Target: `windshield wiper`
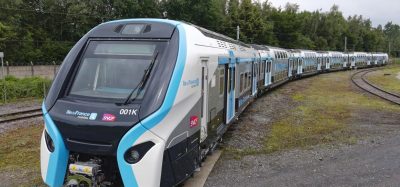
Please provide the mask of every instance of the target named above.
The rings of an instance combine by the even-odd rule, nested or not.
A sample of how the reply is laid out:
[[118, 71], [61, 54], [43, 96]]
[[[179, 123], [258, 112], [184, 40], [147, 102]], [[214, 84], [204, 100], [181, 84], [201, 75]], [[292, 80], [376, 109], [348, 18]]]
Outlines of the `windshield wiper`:
[[[157, 50], [156, 52], [153, 56], [152, 60], [149, 66], [145, 71], [143, 76], [140, 82], [130, 93], [123, 104], [124, 105], [125, 105], [134, 101], [139, 95], [143, 89], [149, 77], [150, 73], [151, 72], [155, 62], [158, 56], [159, 52]], [[136, 94], [132, 97], [132, 96], [135, 92], [136, 90]]]

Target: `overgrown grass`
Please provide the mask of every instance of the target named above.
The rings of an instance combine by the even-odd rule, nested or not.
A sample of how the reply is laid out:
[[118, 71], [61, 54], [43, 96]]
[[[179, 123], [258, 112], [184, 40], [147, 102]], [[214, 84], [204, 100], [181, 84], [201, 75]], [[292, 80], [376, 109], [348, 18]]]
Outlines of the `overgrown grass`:
[[0, 104], [5, 102], [4, 101], [4, 95], [6, 95], [7, 101], [7, 102], [14, 101], [21, 99], [30, 98], [43, 98], [45, 93], [47, 91], [51, 84], [51, 80], [38, 77], [20, 78], [16, 78], [12, 76], [8, 76], [4, 79], [0, 79]]
[[356, 143], [357, 138], [352, 131], [350, 119], [352, 118], [352, 113], [361, 110], [381, 110], [396, 111], [400, 112], [400, 108], [387, 102], [381, 100], [356, 91], [352, 87], [351, 82], [349, 77], [352, 72], [349, 71], [316, 76], [305, 81], [312, 81], [312, 83], [301, 91], [296, 91], [290, 96], [297, 106], [287, 113], [284, 117], [273, 122], [271, 129], [264, 141], [264, 145], [263, 149], [244, 149], [227, 148], [228, 154], [232, 155], [236, 158], [240, 158], [245, 155], [264, 154], [291, 148], [306, 148], [315, 145], [327, 143], [340, 143], [351, 144]]
[[391, 61], [395, 64], [400, 64], [400, 58], [395, 58], [391, 59]]
[[367, 79], [372, 83], [388, 91], [394, 92], [400, 94], [400, 79], [396, 77], [399, 76], [400, 78], [400, 64], [396, 65], [387, 66], [385, 69], [369, 73]]
[[[0, 136], [0, 174], [5, 175], [12, 175], [7, 179], [11, 180], [11, 184], [21, 186], [36, 186], [43, 185], [40, 175], [40, 165], [39, 160], [40, 148], [40, 137], [44, 126], [38, 125], [28, 127], [16, 129], [1, 135]], [[2, 181], [6, 184], [10, 183], [10, 181]]]
[[305, 147], [322, 143], [326, 143], [335, 141], [347, 143], [354, 143], [356, 139], [352, 134], [349, 127], [348, 119], [350, 119], [352, 111], [356, 111], [364, 109], [388, 110], [393, 111], [400, 111], [399, 107], [390, 104], [382, 100], [370, 97], [360, 93], [355, 92], [352, 88], [348, 77], [350, 72], [341, 72], [312, 78], [312, 85], [301, 92], [295, 93], [292, 97], [294, 101], [299, 102], [300, 105], [291, 111], [289, 115], [273, 124], [271, 132], [265, 141], [265, 148], [267, 152], [271, 152], [294, 147]]

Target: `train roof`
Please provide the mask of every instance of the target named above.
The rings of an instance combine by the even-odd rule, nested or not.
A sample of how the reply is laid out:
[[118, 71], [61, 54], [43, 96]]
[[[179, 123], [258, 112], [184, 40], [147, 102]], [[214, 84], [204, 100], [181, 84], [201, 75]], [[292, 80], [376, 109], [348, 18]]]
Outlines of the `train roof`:
[[270, 46], [266, 45], [262, 45], [267, 48], [271, 51], [276, 50], [285, 51], [283, 52], [288, 52], [288, 49], [277, 47]]
[[250, 46], [257, 50], [260, 50], [269, 51], [271, 50], [267, 47], [262, 45], [256, 44], [250, 44]]
[[196, 28], [202, 33], [206, 36], [212, 38], [227, 42], [243, 46], [251, 48], [250, 47], [249, 45], [245, 43], [234, 39], [224, 35], [211, 31], [207, 29], [194, 24], [183, 21], [179, 21], [188, 25], [190, 25]]

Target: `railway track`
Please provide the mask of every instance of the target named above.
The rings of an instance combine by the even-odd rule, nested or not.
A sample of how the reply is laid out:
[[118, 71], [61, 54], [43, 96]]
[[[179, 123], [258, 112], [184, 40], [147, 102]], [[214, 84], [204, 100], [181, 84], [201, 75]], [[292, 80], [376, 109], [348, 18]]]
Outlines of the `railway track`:
[[353, 74], [351, 78], [352, 82], [360, 88], [368, 92], [381, 98], [394, 103], [400, 105], [400, 95], [387, 91], [369, 82], [365, 77], [368, 73], [378, 70], [379, 69], [368, 69], [366, 70], [362, 70], [357, 72]]
[[12, 122], [20, 120], [32, 118], [42, 116], [42, 113], [41, 108], [34, 108], [32, 109], [26, 110], [14, 112], [10, 113], [0, 114], [0, 123], [5, 123]]

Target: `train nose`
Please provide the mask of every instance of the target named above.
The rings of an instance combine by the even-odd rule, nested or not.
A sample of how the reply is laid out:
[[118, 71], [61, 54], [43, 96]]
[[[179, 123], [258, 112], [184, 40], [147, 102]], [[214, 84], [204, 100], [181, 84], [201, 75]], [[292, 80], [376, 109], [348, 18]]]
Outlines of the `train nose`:
[[120, 171], [121, 177], [125, 186], [160, 186], [162, 164], [164, 151], [165, 147], [165, 141], [146, 129], [141, 125], [137, 125], [125, 134], [125, 135], [121, 140], [118, 147], [117, 154], [117, 158], [118, 166]]

